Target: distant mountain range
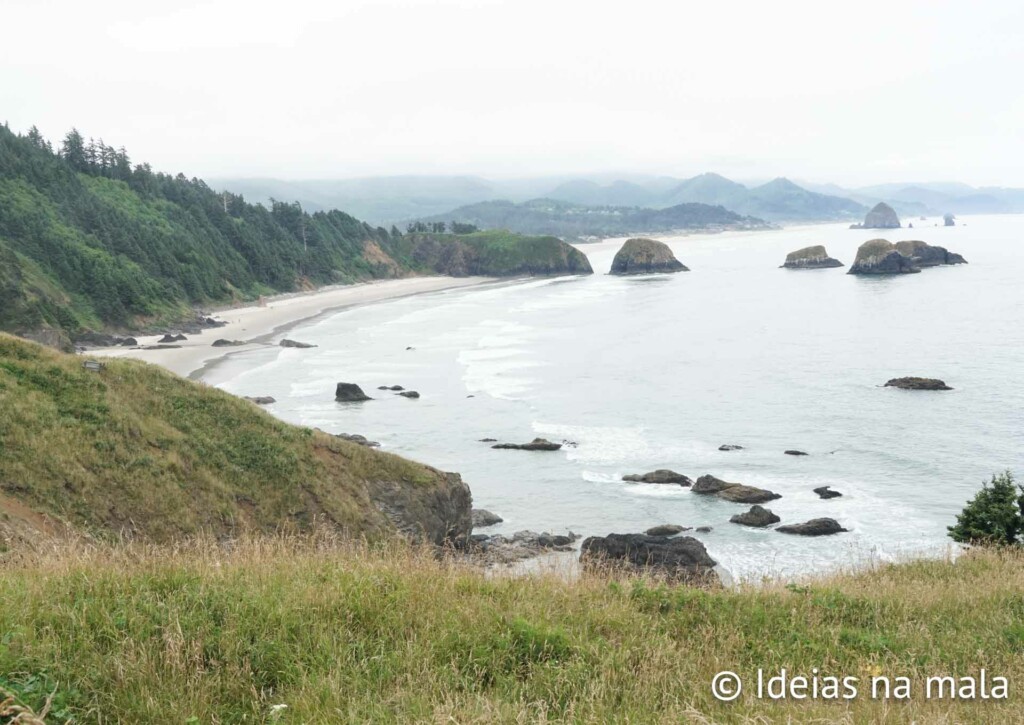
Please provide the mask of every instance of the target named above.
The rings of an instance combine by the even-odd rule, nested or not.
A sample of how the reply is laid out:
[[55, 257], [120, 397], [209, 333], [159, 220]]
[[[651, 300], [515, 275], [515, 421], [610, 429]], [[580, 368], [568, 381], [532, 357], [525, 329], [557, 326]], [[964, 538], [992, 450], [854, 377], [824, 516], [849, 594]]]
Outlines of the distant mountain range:
[[272, 199], [289, 202], [299, 201], [308, 212], [338, 208], [382, 226], [438, 216], [450, 219], [452, 211], [468, 205], [497, 200], [519, 203], [540, 198], [593, 207], [635, 207], [662, 209], [685, 203], [720, 205], [737, 214], [777, 222], [852, 221], [862, 218], [868, 209], [883, 200], [904, 216], [986, 213], [1024, 213], [1024, 189], [987, 187], [977, 188], [955, 182], [899, 183], [852, 188], [780, 178], [766, 183], [743, 184], [714, 173], [706, 173], [686, 180], [664, 176], [620, 175], [541, 177], [505, 180], [492, 180], [474, 176], [398, 176], [340, 180], [214, 179], [209, 183], [216, 189], [228, 189], [242, 194], [250, 201], [267, 203]]
[[505, 229], [522, 234], [545, 234], [574, 239], [625, 235], [637, 233], [663, 233], [673, 231], [697, 229], [763, 229], [771, 226], [763, 220], [749, 216], [742, 216], [721, 206], [701, 203], [685, 203], [659, 209], [633, 206], [592, 206], [544, 198], [530, 200], [519, 204], [509, 201], [489, 201], [463, 206], [444, 214], [426, 218], [425, 222], [455, 222], [472, 224], [482, 229]]

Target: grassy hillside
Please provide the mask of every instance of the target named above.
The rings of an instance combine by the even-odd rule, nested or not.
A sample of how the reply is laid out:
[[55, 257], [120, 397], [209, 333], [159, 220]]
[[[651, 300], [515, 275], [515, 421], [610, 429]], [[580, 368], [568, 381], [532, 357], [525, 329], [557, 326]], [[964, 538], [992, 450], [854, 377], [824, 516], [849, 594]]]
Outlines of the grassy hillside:
[[[933, 560], [797, 584], [712, 592], [666, 587], [642, 579], [614, 582], [592, 575], [570, 583], [554, 577], [495, 578], [406, 550], [378, 551], [317, 541], [275, 538], [241, 541], [229, 550], [203, 543], [171, 549], [136, 546], [109, 548], [72, 547], [0, 562], [0, 685], [37, 711], [52, 692], [52, 723], [72, 715], [79, 722], [480, 722], [787, 723], [1020, 723], [1024, 716], [1019, 687], [1024, 678], [1024, 556], [1018, 551], [972, 553], [954, 564]], [[858, 677], [858, 698], [839, 701], [756, 699], [756, 670]], [[929, 676], [977, 676], [981, 668], [1011, 681], [1009, 700], [925, 699], [924, 683]], [[869, 683], [873, 675], [911, 678], [911, 700], [872, 700]], [[737, 702], [720, 704], [710, 693], [710, 681], [719, 670], [735, 670], [747, 683]]]
[[99, 374], [82, 369], [83, 360], [0, 334], [0, 529], [0, 544], [69, 529], [105, 539], [129, 533], [159, 542], [204, 532], [220, 538], [246, 531], [309, 530], [316, 524], [357, 536], [380, 537], [397, 531], [421, 528], [425, 538], [435, 539], [449, 528], [468, 530], [469, 491], [457, 479], [420, 464], [353, 444], [319, 432], [284, 424], [249, 402], [177, 377], [154, 366], [132, 361], [109, 361]]

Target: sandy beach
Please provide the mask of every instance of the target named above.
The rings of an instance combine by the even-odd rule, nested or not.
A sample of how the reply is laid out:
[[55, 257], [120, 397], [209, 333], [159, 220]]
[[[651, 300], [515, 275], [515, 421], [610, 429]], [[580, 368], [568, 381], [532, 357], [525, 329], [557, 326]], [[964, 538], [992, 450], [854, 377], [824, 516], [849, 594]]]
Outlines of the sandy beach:
[[[438, 276], [409, 278], [330, 287], [307, 293], [297, 293], [266, 298], [265, 304], [223, 309], [213, 314], [214, 318], [228, 323], [222, 327], [209, 329], [198, 335], [188, 335], [188, 340], [157, 349], [143, 349], [156, 344], [163, 335], [137, 336], [140, 348], [113, 347], [89, 350], [89, 357], [133, 358], [159, 365], [181, 376], [198, 378], [208, 365], [228, 355], [276, 343], [274, 336], [301, 322], [331, 311], [418, 294], [472, 286], [499, 281], [488, 277], [455, 278]], [[245, 341], [245, 345], [213, 348], [212, 343], [219, 339]]]

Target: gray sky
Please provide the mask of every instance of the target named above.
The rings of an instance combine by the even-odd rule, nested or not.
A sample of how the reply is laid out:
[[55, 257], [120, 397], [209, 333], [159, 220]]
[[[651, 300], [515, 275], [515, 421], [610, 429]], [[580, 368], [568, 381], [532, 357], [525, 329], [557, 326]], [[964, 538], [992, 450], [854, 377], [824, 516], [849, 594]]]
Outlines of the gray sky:
[[1024, 4], [1020, 0], [808, 2], [529, 0], [322, 0], [193, 2], [4, 0], [0, 33], [0, 118], [21, 132], [34, 124], [54, 140], [72, 125], [164, 170], [202, 176], [272, 176], [282, 178], [330, 178], [399, 173], [471, 173], [497, 177], [616, 170], [689, 176], [709, 169], [737, 177], [793, 177], [852, 184], [905, 180], [961, 180], [969, 183], [1024, 186], [1024, 91]]

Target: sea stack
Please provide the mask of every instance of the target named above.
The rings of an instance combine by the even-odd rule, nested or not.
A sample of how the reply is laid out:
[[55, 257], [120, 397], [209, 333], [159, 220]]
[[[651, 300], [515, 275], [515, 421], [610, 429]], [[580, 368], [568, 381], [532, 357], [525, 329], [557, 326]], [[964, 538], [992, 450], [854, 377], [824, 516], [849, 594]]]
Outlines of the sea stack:
[[628, 239], [615, 256], [611, 267], [610, 274], [617, 275], [626, 275], [666, 273], [689, 271], [687, 267], [677, 260], [668, 246], [661, 242], [645, 238]]
[[966, 264], [966, 260], [960, 255], [949, 251], [943, 247], [930, 245], [922, 241], [903, 241], [896, 243], [895, 247], [897, 251], [909, 258], [914, 265], [920, 267], [927, 267], [945, 265]]
[[814, 245], [792, 252], [787, 255], [785, 263], [780, 267], [790, 269], [816, 269], [842, 267], [843, 263], [836, 259], [829, 257], [824, 246], [820, 245]]
[[869, 211], [861, 228], [868, 229], [889, 229], [900, 228], [901, 224], [897, 214], [893, 208], [884, 202], [879, 202], [876, 206]]
[[919, 268], [907, 257], [900, 253], [894, 245], [885, 239], [876, 239], [863, 243], [858, 250], [856, 258], [848, 273], [858, 275], [880, 275], [913, 273], [920, 272]]
[[955, 226], [955, 215], [951, 213], [946, 213], [943, 218], [944, 220], [944, 226], [949, 227]]

